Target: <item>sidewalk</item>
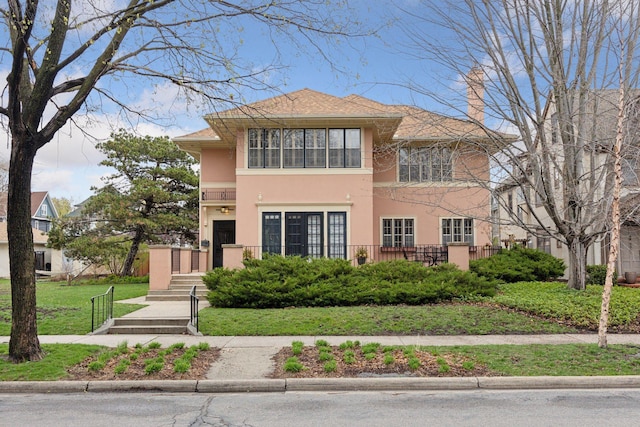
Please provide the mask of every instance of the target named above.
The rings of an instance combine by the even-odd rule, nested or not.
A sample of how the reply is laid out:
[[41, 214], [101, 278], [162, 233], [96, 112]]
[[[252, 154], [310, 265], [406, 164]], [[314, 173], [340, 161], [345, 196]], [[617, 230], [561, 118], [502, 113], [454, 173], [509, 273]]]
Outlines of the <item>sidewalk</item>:
[[[293, 341], [301, 341], [309, 347], [321, 338], [331, 345], [338, 345], [348, 340], [364, 343], [374, 342], [383, 345], [421, 345], [437, 346], [507, 344], [519, 345], [532, 344], [572, 344], [597, 343], [597, 334], [557, 334], [552, 335], [494, 335], [472, 336], [206, 336], [180, 335], [43, 335], [39, 337], [41, 344], [61, 343], [80, 344], [94, 344], [114, 347], [125, 341], [131, 346], [139, 343], [145, 345], [153, 341], [159, 342], [164, 348], [180, 341], [188, 346], [204, 342], [221, 349], [221, 356], [210, 368], [206, 380], [195, 381], [64, 381], [42, 382], [0, 382], [0, 393], [11, 392], [159, 391], [176, 392], [258, 392], [312, 391], [453, 390], [486, 388], [495, 389], [569, 388], [612, 388], [629, 387], [640, 388], [640, 376], [574, 377], [513, 377], [421, 378], [409, 377], [314, 379], [271, 379], [267, 377], [274, 369], [272, 358], [281, 348], [290, 346]], [[189, 313], [189, 302], [147, 302], [142, 297], [119, 302], [147, 304], [147, 306], [123, 317], [151, 318], [174, 317]], [[609, 344], [631, 344], [640, 345], [640, 334], [608, 334]], [[9, 343], [9, 337], [0, 337], [0, 343]], [[199, 308], [208, 306], [204, 301]]]

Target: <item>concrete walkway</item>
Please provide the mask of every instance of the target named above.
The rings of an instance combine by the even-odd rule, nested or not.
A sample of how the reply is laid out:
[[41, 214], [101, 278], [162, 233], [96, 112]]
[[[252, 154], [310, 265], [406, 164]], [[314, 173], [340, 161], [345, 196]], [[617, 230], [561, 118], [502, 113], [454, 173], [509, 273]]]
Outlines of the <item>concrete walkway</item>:
[[[640, 376], [592, 377], [498, 377], [476, 378], [362, 378], [328, 379], [297, 379], [277, 380], [267, 378], [274, 368], [273, 357], [281, 348], [290, 346], [293, 341], [300, 341], [310, 346], [320, 339], [326, 340], [331, 345], [338, 345], [348, 340], [357, 340], [364, 344], [374, 342], [383, 345], [424, 345], [435, 346], [509, 344], [517, 345], [534, 344], [572, 344], [597, 343], [597, 334], [508, 335], [457, 336], [221, 336], [166, 335], [43, 335], [39, 337], [41, 344], [59, 343], [94, 344], [114, 347], [125, 341], [131, 346], [139, 343], [144, 345], [157, 340], [164, 348], [179, 341], [188, 346], [204, 342], [221, 349], [221, 357], [212, 366], [205, 381], [67, 381], [45, 382], [0, 382], [0, 392], [142, 391], [235, 392], [258, 391], [325, 390], [402, 390], [502, 388], [567, 388], [640, 387]], [[189, 316], [189, 302], [147, 302], [141, 297], [117, 302], [147, 304], [147, 306], [123, 317], [151, 318]], [[631, 344], [640, 345], [640, 334], [610, 334], [607, 341], [611, 344]], [[10, 337], [0, 337], [0, 343], [8, 343]], [[205, 302], [201, 302], [200, 309], [209, 305]]]

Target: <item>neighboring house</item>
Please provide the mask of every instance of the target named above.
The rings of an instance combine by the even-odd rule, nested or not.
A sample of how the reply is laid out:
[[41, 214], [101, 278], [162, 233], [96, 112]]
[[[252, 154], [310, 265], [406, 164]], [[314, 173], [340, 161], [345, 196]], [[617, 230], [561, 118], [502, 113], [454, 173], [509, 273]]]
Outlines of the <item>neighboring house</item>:
[[90, 197], [77, 204], [73, 205], [73, 209], [64, 217], [72, 218], [83, 219], [88, 222], [87, 228], [94, 229], [97, 225], [97, 223], [100, 219], [99, 215], [95, 214], [88, 215], [84, 210], [85, 205], [90, 201], [93, 196]]
[[[184, 150], [195, 156], [201, 162], [200, 239], [202, 248], [209, 248], [207, 268], [222, 266], [222, 244], [241, 244], [259, 256], [263, 252], [314, 257], [324, 256], [353, 259], [357, 247], [367, 247], [369, 259], [383, 259], [386, 252], [412, 256], [423, 245], [435, 245], [444, 249], [449, 242], [464, 242], [473, 247], [491, 244], [490, 195], [485, 182], [489, 179], [489, 164], [483, 141], [495, 140], [496, 132], [488, 139], [486, 130], [470, 121], [455, 119], [410, 106], [384, 104], [356, 95], [342, 98], [306, 89], [207, 116], [210, 128], [173, 139]], [[470, 112], [482, 121], [482, 97], [475, 93], [469, 97]]]
[[[40, 192], [31, 192], [31, 224], [32, 228], [42, 231], [46, 233], [50, 231], [52, 225], [53, 219], [58, 218], [57, 212], [48, 192], [44, 191]], [[0, 192], [0, 222], [6, 221], [7, 209], [7, 192]]]
[[[48, 192], [31, 192], [31, 223], [33, 235], [36, 266], [36, 270], [43, 271], [62, 271], [65, 260], [61, 252], [46, 247], [48, 238], [46, 233], [51, 229], [53, 219], [58, 217], [57, 212], [52, 202]], [[0, 195], [0, 277], [9, 277], [9, 263], [7, 229], [6, 217], [7, 207], [7, 193], [3, 191]]]
[[[594, 139], [596, 149], [584, 151], [583, 164], [595, 170], [593, 186], [585, 186], [585, 191], [592, 192], [593, 202], [587, 207], [597, 213], [593, 224], [594, 230], [603, 230], [601, 237], [596, 239], [587, 250], [587, 264], [605, 264], [608, 257], [609, 241], [607, 230], [609, 219], [610, 190], [612, 183], [612, 173], [610, 149], [616, 137], [617, 90], [601, 90], [591, 92], [585, 110], [592, 111], [593, 119], [585, 121], [591, 128], [587, 136]], [[506, 180], [496, 189], [497, 197], [502, 203], [494, 205], [492, 214], [499, 223], [499, 237], [503, 244], [514, 242], [544, 251], [562, 259], [568, 264], [568, 248], [563, 244], [555, 226], [545, 210], [541, 195], [528, 184], [520, 185], [524, 180], [518, 179], [518, 173], [513, 173], [511, 178]], [[638, 118], [640, 98], [635, 98], [628, 102], [622, 154], [623, 187], [621, 194], [621, 204], [622, 218], [618, 265], [618, 274], [628, 271], [640, 272], [640, 217], [638, 210], [640, 206], [640, 182], [638, 178], [640, 153], [640, 130]], [[547, 108], [547, 122], [545, 130], [553, 147], [560, 147], [555, 142], [558, 123], [551, 103]], [[553, 187], [557, 193], [556, 200], [561, 200], [562, 182], [562, 152], [557, 152], [553, 157], [558, 166], [552, 175]], [[524, 155], [519, 163], [527, 170], [527, 160]], [[586, 174], [585, 181], [589, 179]]]
[[54, 219], [58, 217], [57, 211], [47, 191], [42, 192], [31, 192], [31, 218], [32, 228], [42, 231], [46, 233], [50, 231]]
[[[58, 252], [46, 247], [48, 236], [41, 231], [36, 229], [32, 229], [33, 234], [35, 258], [36, 262], [36, 270], [41, 270], [52, 271], [52, 263], [58, 263], [59, 254], [55, 254], [52, 252]], [[10, 273], [8, 244], [7, 227], [7, 222], [0, 222], [0, 277], [9, 277]]]

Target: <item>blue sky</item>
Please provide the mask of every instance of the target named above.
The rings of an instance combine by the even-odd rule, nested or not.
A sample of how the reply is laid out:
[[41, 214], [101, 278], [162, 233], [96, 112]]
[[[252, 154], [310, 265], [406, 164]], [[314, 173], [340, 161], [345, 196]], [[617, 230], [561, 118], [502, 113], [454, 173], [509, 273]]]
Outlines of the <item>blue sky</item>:
[[[358, 0], [350, 2], [358, 8], [359, 18], [372, 26], [381, 27], [378, 36], [352, 40], [331, 50], [332, 61], [343, 71], [336, 71], [309, 48], [302, 51], [285, 43], [278, 45], [282, 68], [267, 77], [275, 82], [286, 81], [286, 85], [278, 85], [279, 92], [288, 92], [308, 88], [338, 96], [344, 96], [354, 93], [385, 103], [415, 104], [423, 108], [444, 113], [450, 113], [444, 107], [414, 94], [405, 84], [407, 79], [416, 79], [420, 84], [443, 93], [461, 94], [465, 89], [457, 83], [457, 76], [445, 76], [435, 65], [423, 59], [417, 60], [402, 53], [407, 42], [400, 25], [413, 25], [406, 17], [401, 22], [390, 22], [390, 18], [397, 12], [396, 4], [408, 7], [417, 7], [415, 0], [398, 0], [394, 2], [386, 0]], [[93, 138], [89, 138], [76, 126], [66, 126], [49, 144], [39, 151], [34, 169], [32, 191], [49, 191], [53, 197], [67, 197], [78, 203], [92, 194], [91, 185], [101, 186], [100, 177], [111, 172], [106, 168], [97, 166], [102, 157], [94, 148], [95, 139], [108, 138], [109, 128], [106, 123], [123, 123], [116, 111], [101, 111], [90, 118], [78, 117], [76, 125], [90, 133]], [[123, 86], [120, 90], [132, 104], [169, 109], [175, 121], [169, 126], [140, 122], [131, 125], [140, 134], [178, 136], [204, 128], [206, 124], [201, 117], [210, 112], [197, 106], [174, 100], [175, 90], [167, 85], [153, 86], [141, 81], [138, 85]], [[255, 64], [271, 63], [276, 53], [263, 32], [249, 27], [240, 36], [244, 42], [237, 52], [242, 60], [248, 58]], [[250, 101], [263, 99], [278, 93], [258, 92], [244, 92], [244, 97]], [[0, 136], [0, 157], [8, 158], [7, 134]], [[0, 64], [0, 78], [4, 81], [8, 70]]]

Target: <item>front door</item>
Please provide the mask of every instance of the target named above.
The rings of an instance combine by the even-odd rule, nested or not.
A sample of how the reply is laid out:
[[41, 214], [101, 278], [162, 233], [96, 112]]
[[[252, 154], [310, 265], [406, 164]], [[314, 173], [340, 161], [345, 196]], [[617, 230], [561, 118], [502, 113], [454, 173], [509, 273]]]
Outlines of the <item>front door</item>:
[[235, 220], [224, 220], [222, 221], [213, 221], [213, 266], [214, 268], [223, 266], [223, 255], [222, 244], [235, 244]]

